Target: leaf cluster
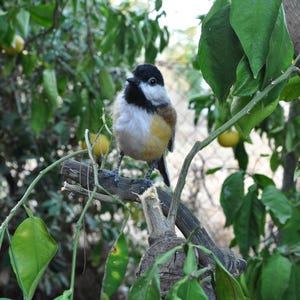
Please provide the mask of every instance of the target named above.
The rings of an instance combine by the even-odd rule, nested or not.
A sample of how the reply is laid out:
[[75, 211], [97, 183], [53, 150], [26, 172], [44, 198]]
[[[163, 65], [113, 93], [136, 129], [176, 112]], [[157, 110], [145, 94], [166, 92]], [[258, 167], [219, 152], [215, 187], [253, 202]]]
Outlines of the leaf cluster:
[[[100, 131], [110, 139], [111, 121], [109, 115], [110, 107], [115, 96], [123, 87], [126, 74], [139, 60], [154, 63], [156, 56], [167, 46], [169, 35], [167, 28], [160, 26], [160, 19], [164, 17], [161, 1], [140, 5], [125, 1], [113, 6], [109, 1], [19, 1], [0, 1], [0, 72], [1, 76], [0, 89], [0, 168], [1, 188], [0, 197], [1, 223], [40, 171], [67, 154], [77, 149], [86, 128], [95, 133]], [[43, 177], [32, 193], [28, 204], [38, 218], [42, 219], [49, 228], [52, 236], [60, 246], [55, 256], [46, 269], [45, 273], [39, 273], [30, 291], [22, 291], [30, 298], [36, 289], [42, 294], [50, 298], [59, 293], [68, 286], [72, 248], [72, 228], [81, 212], [83, 199], [66, 198], [59, 190], [63, 181], [57, 170], [51, 170], [48, 175]], [[86, 266], [101, 277], [104, 271], [102, 264], [105, 258], [106, 250], [118, 234], [119, 224], [116, 215], [121, 212], [119, 206], [103, 205], [100, 213], [99, 206], [95, 201], [85, 217], [85, 230], [88, 237], [92, 231], [98, 237], [89, 241]], [[13, 56], [7, 54], [1, 47], [10, 46], [15, 35], [20, 35], [25, 41], [24, 50]], [[21, 298], [11, 275], [3, 288], [3, 292]], [[9, 233], [13, 233], [26, 216], [20, 209], [9, 225]], [[8, 275], [12, 274], [7, 255], [1, 255], [0, 261], [1, 269]], [[140, 255], [139, 246], [133, 246], [130, 239], [132, 262], [135, 266]], [[6, 253], [11, 244], [5, 234], [1, 231], [2, 251]], [[135, 220], [139, 226], [144, 227], [143, 220]], [[90, 289], [91, 294], [96, 294], [98, 290]], [[82, 246], [78, 251], [83, 254], [84, 250]], [[139, 208], [131, 208], [138, 213]], [[29, 271], [34, 271], [34, 263]], [[127, 281], [134, 279], [132, 274]]]
[[[199, 41], [198, 52], [193, 66], [201, 71], [203, 76], [212, 89], [210, 93], [193, 96], [190, 100], [190, 107], [195, 110], [195, 124], [201, 113], [206, 113], [209, 131], [218, 128], [240, 112], [253, 99], [268, 87], [274, 85], [273, 89], [254, 107], [234, 125], [244, 139], [232, 149], [241, 169], [229, 176], [223, 183], [220, 198], [221, 204], [226, 217], [226, 226], [232, 226], [234, 231], [232, 246], [238, 246], [242, 255], [250, 261], [245, 274], [239, 279], [245, 293], [250, 299], [298, 299], [295, 281], [299, 276], [299, 226], [296, 225], [299, 220], [299, 193], [293, 189], [288, 193], [284, 193], [276, 187], [273, 181], [264, 174], [247, 174], [248, 158], [244, 142], [251, 142], [250, 133], [254, 127], [261, 135], [266, 134], [272, 153], [270, 160], [271, 171], [275, 172], [280, 165], [286, 168], [286, 174], [293, 172], [285, 163], [286, 154], [293, 155], [294, 159], [299, 159], [299, 103], [298, 105], [300, 83], [299, 76], [292, 76], [279, 84], [274, 84], [276, 79], [293, 64], [293, 46], [287, 28], [282, 1], [216, 0], [211, 9], [202, 22], [202, 34]], [[284, 112], [284, 106], [291, 106], [288, 122]], [[299, 177], [299, 163], [294, 176], [294, 180]]]

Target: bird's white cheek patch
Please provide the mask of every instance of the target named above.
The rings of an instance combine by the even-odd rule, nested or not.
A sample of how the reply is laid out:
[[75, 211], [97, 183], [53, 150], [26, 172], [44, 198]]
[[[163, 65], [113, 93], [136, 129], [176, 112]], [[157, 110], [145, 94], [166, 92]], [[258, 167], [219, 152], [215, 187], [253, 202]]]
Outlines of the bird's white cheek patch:
[[167, 92], [164, 86], [159, 85], [151, 86], [149, 84], [142, 82], [140, 83], [140, 87], [144, 94], [147, 99], [152, 102], [153, 105], [158, 106], [164, 104], [170, 104], [171, 102]]

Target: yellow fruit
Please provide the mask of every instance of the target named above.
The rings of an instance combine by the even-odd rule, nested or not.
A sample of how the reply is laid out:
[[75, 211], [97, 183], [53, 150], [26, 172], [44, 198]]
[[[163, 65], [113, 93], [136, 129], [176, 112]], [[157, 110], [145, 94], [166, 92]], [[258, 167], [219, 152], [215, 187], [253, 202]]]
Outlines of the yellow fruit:
[[[89, 133], [89, 138], [93, 148], [93, 153], [96, 157], [100, 157], [105, 155], [107, 152], [109, 148], [110, 143], [107, 137], [106, 136], [101, 134], [99, 135], [93, 133]], [[85, 141], [83, 141], [82, 146], [83, 149], [87, 149], [87, 146]]]
[[227, 130], [219, 135], [217, 139], [219, 144], [224, 147], [234, 147], [239, 142], [240, 138], [240, 137], [239, 133], [235, 131]]
[[13, 56], [14, 56], [23, 51], [24, 47], [24, 41], [22, 37], [18, 35], [15, 35], [13, 39], [12, 43], [10, 47], [2, 46], [6, 54]]

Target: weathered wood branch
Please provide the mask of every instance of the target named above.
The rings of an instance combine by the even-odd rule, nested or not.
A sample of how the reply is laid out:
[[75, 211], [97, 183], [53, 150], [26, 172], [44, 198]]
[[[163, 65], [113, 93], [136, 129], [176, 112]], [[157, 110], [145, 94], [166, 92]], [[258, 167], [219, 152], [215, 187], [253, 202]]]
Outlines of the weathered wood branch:
[[[139, 195], [142, 205], [146, 221], [149, 234], [149, 247], [143, 255], [137, 271], [137, 276], [139, 277], [149, 269], [156, 261], [159, 256], [178, 246], [184, 245], [186, 241], [184, 238], [180, 238], [176, 236], [175, 229], [174, 227], [163, 214], [158, 196], [157, 191], [154, 187], [150, 187], [141, 195]], [[176, 252], [168, 262], [159, 265], [161, 296], [165, 297], [168, 292], [173, 285], [184, 276], [183, 269], [186, 257], [184, 251], [181, 250]], [[208, 293], [215, 295], [212, 285]], [[210, 297], [210, 299], [214, 299], [216, 297]]]
[[[201, 245], [212, 251], [229, 271], [234, 275], [238, 275], [245, 269], [246, 265], [245, 261], [236, 257], [230, 249], [219, 248], [210, 237], [205, 229], [198, 220], [185, 205], [181, 203], [178, 212], [176, 220], [176, 225], [187, 239], [194, 230], [194, 233], [191, 240], [194, 244]], [[114, 181], [114, 175], [111, 171], [105, 170], [99, 170], [98, 176], [100, 187], [97, 192], [100, 193], [105, 194], [109, 193], [115, 195], [122, 201], [139, 201], [138, 196], [136, 195], [141, 195], [146, 189], [145, 181], [142, 179], [131, 179], [121, 177], [117, 185]], [[92, 190], [94, 186], [94, 174], [91, 166], [79, 162], [71, 159], [64, 162], [61, 169], [61, 172], [67, 180], [74, 181], [86, 189]], [[172, 199], [170, 195], [159, 189], [157, 191], [161, 204], [162, 210], [164, 215], [167, 216]], [[210, 265], [214, 266], [214, 259], [209, 255], [202, 252], [199, 256], [199, 265], [203, 267]]]

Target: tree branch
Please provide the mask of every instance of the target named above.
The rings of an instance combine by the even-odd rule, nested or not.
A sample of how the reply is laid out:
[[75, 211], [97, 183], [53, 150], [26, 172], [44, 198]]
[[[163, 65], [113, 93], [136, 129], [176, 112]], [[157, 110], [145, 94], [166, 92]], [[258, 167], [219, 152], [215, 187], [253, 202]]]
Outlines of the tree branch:
[[[236, 275], [242, 272], [245, 268], [246, 264], [243, 260], [236, 258], [231, 250], [220, 248], [215, 244], [199, 221], [191, 212], [188, 208], [181, 203], [179, 203], [179, 208], [176, 220], [176, 225], [185, 237], [190, 239], [192, 243], [203, 246], [212, 251], [230, 272]], [[147, 188], [143, 179], [132, 179], [121, 177], [119, 182], [116, 186], [114, 179], [114, 174], [112, 171], [104, 170], [98, 170], [98, 176], [99, 186], [97, 190], [98, 193], [105, 194], [109, 193], [116, 196], [123, 201], [136, 201], [139, 199], [137, 195], [141, 195]], [[92, 190], [94, 186], [94, 173], [92, 168], [87, 165], [71, 159], [64, 162], [61, 169], [61, 173], [65, 176], [66, 180], [70, 181], [74, 181], [79, 184], [85, 189]], [[171, 196], [165, 192], [157, 188], [157, 191], [161, 206], [164, 215], [167, 216], [172, 200]], [[214, 265], [214, 259], [209, 255], [205, 253], [201, 253], [199, 256], [199, 263], [201, 266]], [[191, 232], [195, 233], [190, 237]]]
[[[229, 120], [220, 127], [215, 130], [204, 140], [202, 142], [198, 141], [196, 142], [186, 157], [183, 164], [177, 183], [174, 193], [173, 201], [172, 201], [168, 215], [168, 219], [171, 223], [175, 225], [176, 216], [180, 201], [183, 188], [185, 185], [186, 177], [191, 163], [196, 154], [205, 147], [213, 141], [219, 135], [223, 132], [228, 129], [232, 126], [244, 116], [251, 113], [251, 110], [275, 87], [280, 83], [288, 79], [292, 73], [298, 73], [300, 76], [300, 69], [293, 65], [292, 65], [280, 76], [269, 84], [263, 91], [257, 93], [249, 103], [239, 112], [235, 115]], [[297, 58], [295, 62], [296, 64]]]

